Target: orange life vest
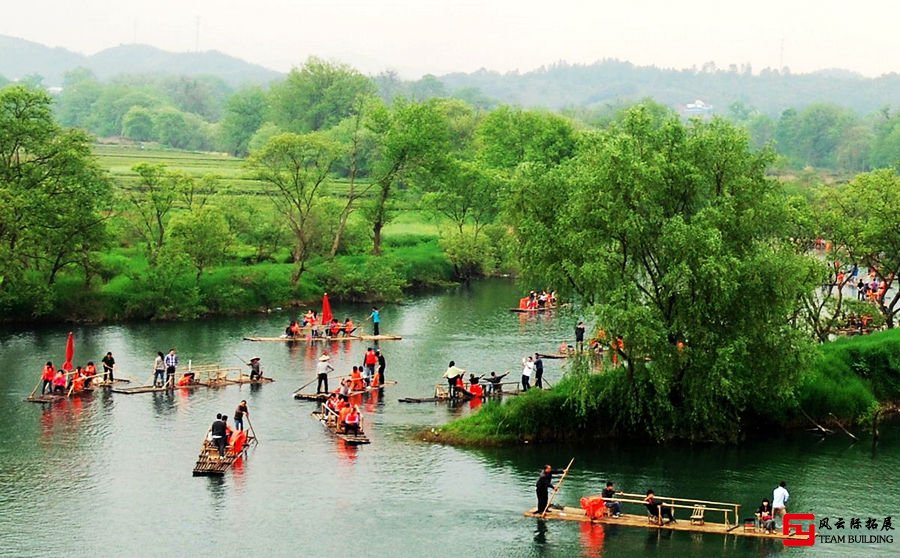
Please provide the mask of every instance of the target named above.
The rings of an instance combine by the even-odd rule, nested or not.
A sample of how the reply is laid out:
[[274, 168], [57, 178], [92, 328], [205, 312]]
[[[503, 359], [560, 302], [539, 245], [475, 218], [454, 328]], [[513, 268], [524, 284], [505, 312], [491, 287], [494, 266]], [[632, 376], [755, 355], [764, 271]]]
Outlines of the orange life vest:
[[344, 326], [344, 330], [347, 335], [351, 334], [354, 329], [354, 325], [352, 321], [349, 320], [345, 322]]
[[358, 370], [351, 373], [351, 391], [359, 391], [364, 389], [364, 383], [360, 374]]
[[84, 370], [86, 375], [88, 376], [92, 376], [96, 374], [96, 367], [93, 365], [87, 365]]
[[49, 366], [45, 365], [43, 369], [42, 378], [43, 380], [52, 381], [55, 379], [56, 372], [53, 366]]
[[343, 424], [346, 420], [351, 411], [351, 409], [349, 406], [342, 408], [339, 413], [339, 423]]
[[66, 384], [66, 377], [65, 375], [61, 373], [57, 373], [53, 380], [53, 384], [56, 386], [63, 386], [63, 388]]
[[359, 413], [353, 410], [347, 414], [344, 422], [348, 424], [358, 424], [360, 420]]

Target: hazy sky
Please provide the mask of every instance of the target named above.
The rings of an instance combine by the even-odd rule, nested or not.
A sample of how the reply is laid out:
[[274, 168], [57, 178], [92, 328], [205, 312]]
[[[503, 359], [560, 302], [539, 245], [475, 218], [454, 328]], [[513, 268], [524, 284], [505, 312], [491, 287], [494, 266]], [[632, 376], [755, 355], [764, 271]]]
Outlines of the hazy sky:
[[480, 69], [527, 71], [559, 60], [586, 63], [605, 58], [617, 58], [644, 65], [686, 68], [712, 60], [718, 65], [751, 63], [755, 71], [783, 63], [796, 72], [838, 67], [854, 70], [870, 76], [900, 71], [900, 0], [752, 0], [748, 1], [708, 0], [671, 1], [661, 0], [577, 1], [479, 0], [1, 0], [0, 33], [90, 54], [111, 46], [137, 41], [169, 50], [194, 50], [197, 17], [201, 50], [216, 49], [284, 72], [312, 54], [348, 62], [369, 74], [391, 67], [406, 77]]

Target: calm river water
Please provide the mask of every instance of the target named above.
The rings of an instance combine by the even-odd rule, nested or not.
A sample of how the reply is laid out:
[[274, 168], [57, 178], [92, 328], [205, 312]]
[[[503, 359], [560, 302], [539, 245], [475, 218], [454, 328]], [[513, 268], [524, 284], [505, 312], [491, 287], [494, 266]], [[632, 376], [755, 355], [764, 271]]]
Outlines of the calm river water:
[[[658, 493], [755, 505], [785, 478], [792, 495], [789, 509], [834, 517], [893, 518], [900, 524], [900, 495], [896, 475], [900, 465], [898, 425], [889, 425], [876, 454], [867, 440], [853, 445], [843, 434], [821, 442], [806, 435], [781, 436], [736, 447], [674, 447], [621, 443], [600, 448], [524, 447], [500, 450], [468, 450], [421, 443], [413, 433], [471, 411], [467, 405], [397, 403], [398, 397], [428, 397], [450, 359], [473, 371], [511, 370], [516, 378], [521, 357], [531, 351], [552, 351], [562, 338], [569, 338], [577, 316], [565, 314], [527, 318], [507, 312], [519, 296], [511, 282], [490, 281], [384, 308], [382, 331], [403, 335], [403, 341], [382, 343], [389, 378], [400, 383], [387, 387], [381, 400], [366, 399], [363, 410], [372, 444], [354, 449], [335, 441], [310, 414], [315, 405], [291, 399], [292, 391], [312, 378], [320, 346], [242, 342], [243, 335], [278, 335], [289, 314], [158, 324], [134, 324], [76, 328], [76, 363], [98, 359], [108, 350], [114, 353], [123, 375], [145, 382], [156, 351], [177, 347], [182, 362], [239, 364], [237, 357], [261, 356], [265, 371], [278, 380], [270, 385], [199, 389], [189, 393], [125, 395], [105, 393], [46, 406], [22, 402], [37, 382], [42, 361], [62, 362], [66, 327], [0, 332], [0, 352], [4, 366], [0, 380], [0, 556], [308, 556], [330, 554], [358, 557], [427, 556], [715, 556], [898, 555], [900, 544], [818, 544], [811, 549], [785, 549], [780, 542], [561, 522], [542, 523], [521, 516], [534, 502], [534, 482], [545, 461], [561, 467], [574, 455], [577, 461], [557, 501], [576, 506], [581, 495], [598, 492], [607, 477], [632, 493], [653, 487]], [[247, 398], [260, 443], [243, 463], [220, 480], [190, 476], [202, 440], [217, 411], [231, 414], [239, 401]], [[361, 360], [364, 343], [336, 345], [334, 364], [341, 372]], [[365, 317], [365, 308], [334, 304], [337, 316]], [[545, 361], [545, 375], [552, 383], [564, 373], [559, 361]]]

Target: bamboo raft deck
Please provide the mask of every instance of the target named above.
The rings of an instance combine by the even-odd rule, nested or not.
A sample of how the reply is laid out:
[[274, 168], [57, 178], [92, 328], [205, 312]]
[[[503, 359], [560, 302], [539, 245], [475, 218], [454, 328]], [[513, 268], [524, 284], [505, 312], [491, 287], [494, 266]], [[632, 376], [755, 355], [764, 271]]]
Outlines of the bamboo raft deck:
[[327, 429], [334, 435], [349, 445], [358, 445], [369, 444], [370, 440], [366, 436], [363, 430], [361, 419], [360, 423], [359, 434], [351, 434], [338, 431], [336, 422], [336, 418], [334, 411], [326, 411], [331, 415], [331, 420], [327, 417], [323, 405], [322, 410], [315, 411], [311, 414]]
[[[186, 373], [194, 373], [194, 382], [180, 385], [166, 385], [160, 386], [150, 385], [122, 388], [114, 387], [110, 388], [113, 393], [130, 394], [155, 393], [171, 391], [178, 389], [215, 388], [230, 385], [255, 384], [264, 384], [274, 382], [272, 378], [264, 377], [259, 380], [251, 380], [249, 375], [243, 374], [239, 368], [222, 367], [218, 365], [201, 365], [187, 369], [182, 375], [182, 379]], [[234, 378], [229, 377], [229, 373], [238, 372], [238, 376]]]
[[[623, 514], [618, 518], [604, 517], [591, 519], [586, 513], [584, 509], [571, 507], [564, 507], [560, 509], [549, 509], [545, 515], [544, 519], [577, 521], [598, 524], [696, 533], [705, 533], [746, 537], [777, 539], [801, 539], [806, 537], [795, 535], [786, 535], [776, 532], [770, 535], [759, 529], [751, 530], [744, 530], [741, 524], [735, 525], [705, 521], [699, 524], [691, 522], [688, 518], [680, 519], [673, 523], [665, 523], [661, 525], [650, 521], [647, 515]], [[541, 518], [541, 514], [537, 512], [537, 508], [532, 508], [524, 513], [525, 517]]]
[[[327, 400], [331, 393], [332, 392], [326, 393], [302, 392], [297, 391], [293, 395], [294, 399], [298, 400], [317, 401], [321, 402]], [[348, 396], [352, 397], [358, 395], [362, 395], [383, 389], [386, 385], [396, 385], [398, 381], [392, 380], [387, 380], [384, 384], [374, 387], [370, 386], [362, 390], [355, 390], [350, 392]]]
[[209, 440], [204, 440], [199, 456], [192, 473], [193, 476], [223, 476], [228, 469], [239, 459], [245, 455], [250, 441], [256, 439], [248, 434], [246, 440], [239, 451], [235, 452], [230, 445], [226, 450], [225, 458], [219, 456], [218, 448]]
[[[479, 398], [458, 391], [456, 396], [450, 397], [448, 386], [445, 384], [437, 384], [435, 387], [435, 393], [432, 397], [416, 398], [410, 397], [397, 399], [401, 403], [422, 403], [439, 402], [458, 401], [463, 402]], [[505, 389], [501, 390], [494, 389], [489, 392], [485, 390], [484, 394], [480, 399], [486, 400], [491, 399], [498, 399], [505, 396], [515, 396], [521, 393], [518, 382], [502, 382], [500, 386], [507, 386], [511, 385], [518, 386], [514, 389], [510, 390]], [[484, 387], [487, 384], [479, 384]]]
[[528, 313], [538, 313], [549, 312], [554, 310], [557, 308], [554, 306], [550, 306], [548, 307], [541, 307], [529, 309], [525, 308], [510, 308], [510, 312], [527, 314]]
[[68, 394], [68, 390], [65, 394], [52, 393], [48, 393], [41, 395], [30, 395], [23, 401], [35, 403], [47, 404], [75, 397], [81, 397], [92, 394], [93, 389], [89, 388], [86, 388], [81, 391]]
[[123, 379], [117, 378], [113, 381], [105, 380], [91, 380], [91, 386], [94, 387], [109, 388], [114, 387], [115, 384], [126, 384], [131, 383], [131, 379]]
[[401, 336], [389, 334], [383, 334], [381, 335], [361, 335], [339, 336], [318, 336], [290, 337], [282, 336], [276, 337], [246, 336], [242, 340], [254, 342], [335, 342], [346, 341], [397, 341], [402, 340]]

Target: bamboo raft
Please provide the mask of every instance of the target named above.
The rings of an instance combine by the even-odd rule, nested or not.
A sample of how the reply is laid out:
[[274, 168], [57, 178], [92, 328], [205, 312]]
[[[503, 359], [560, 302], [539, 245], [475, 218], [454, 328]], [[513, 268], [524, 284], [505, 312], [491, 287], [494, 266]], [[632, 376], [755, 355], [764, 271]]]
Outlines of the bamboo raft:
[[[529, 517], [558, 520], [578, 521], [588, 523], [698, 533], [705, 533], [760, 538], [785, 539], [806, 538], [795, 534], [787, 535], [777, 532], [768, 534], [756, 525], [755, 516], [752, 521], [741, 517], [741, 505], [739, 504], [670, 497], [657, 497], [656, 501], [660, 503], [659, 516], [653, 516], [648, 513], [636, 514], [622, 514], [617, 519], [607, 514], [609, 509], [600, 502], [600, 512], [592, 517], [586, 510], [580, 507], [549, 507], [543, 515], [535, 508], [530, 509], [522, 515]], [[639, 494], [617, 493], [614, 500], [622, 504], [636, 504], [644, 507], [644, 496]], [[690, 516], [682, 518], [676, 518], [676, 522], [664, 522], [661, 510], [663, 506], [670, 509], [674, 518], [675, 511], [680, 509], [689, 510]], [[721, 513], [725, 522], [707, 521], [706, 513]], [[596, 496], [581, 500], [606, 500]]]
[[105, 388], [112, 387], [116, 384], [131, 383], [131, 379], [123, 379], [117, 378], [113, 381], [105, 380], [91, 380], [91, 387], [100, 387]]
[[[323, 401], [327, 400], [331, 393], [324, 393], [304, 392], [296, 391], [293, 395], [294, 399], [298, 400], [317, 401]], [[365, 394], [380, 390], [387, 385], [396, 385], [398, 381], [392, 380], [386, 380], [384, 384], [375, 387], [369, 386], [362, 390], [355, 390], [350, 392], [349, 395], [351, 397]]]
[[547, 307], [541, 307], [529, 309], [527, 308], [510, 308], [510, 312], [519, 313], [538, 313], [549, 312], [554, 310], [557, 308], [554, 306]]
[[[176, 389], [194, 389], [202, 387], [215, 388], [228, 385], [259, 384], [271, 383], [275, 380], [267, 377], [257, 380], [251, 380], [249, 376], [242, 373], [240, 368], [222, 367], [218, 365], [201, 365], [190, 368], [182, 374], [182, 380], [186, 374], [194, 373], [194, 380], [190, 383], [184, 383], [178, 386], [178, 382], [173, 386], [168, 384], [161, 386], [150, 385], [122, 388], [114, 387], [110, 390], [114, 393], [131, 394], [154, 393], [172, 391]], [[238, 376], [234, 378], [229, 377], [229, 373], [238, 372]]]
[[566, 359], [574, 355], [574, 353], [553, 352], [555, 353], [536, 353], [539, 358], [546, 359]]
[[81, 397], [92, 394], [93, 390], [90, 388], [86, 388], [81, 391], [73, 391], [70, 395], [67, 390], [65, 394], [52, 393], [48, 393], [41, 395], [33, 394], [35, 395], [30, 395], [23, 401], [35, 403], [47, 404], [75, 397]]
[[224, 457], [219, 456], [218, 448], [209, 440], [205, 439], [193, 471], [193, 476], [221, 476], [239, 459], [245, 455], [250, 441], [255, 439], [245, 431], [238, 431], [232, 434], [232, 440], [226, 448], [226, 452]]
[[329, 342], [352, 341], [395, 341], [402, 340], [402, 336], [387, 334], [380, 335], [370, 335], [330, 336], [320, 336], [288, 337], [284, 336], [274, 337], [248, 336], [243, 337], [244, 341], [259, 342]]
[[[478, 398], [467, 393], [468, 389], [468, 383], [465, 392], [456, 391], [456, 395], [450, 397], [449, 388], [446, 384], [436, 384], [434, 396], [422, 398], [412, 398], [412, 397], [397, 399], [401, 403], [423, 403], [436, 402], [459, 401], [470, 401]], [[481, 399], [497, 399], [506, 396], [515, 396], [521, 393], [518, 382], [502, 382], [500, 386], [508, 386], [512, 385], [517, 386], [514, 390], [499, 389], [492, 389], [489, 393], [486, 389]], [[480, 385], [485, 386], [488, 384], [481, 384]]]
[[317, 420], [337, 437], [349, 445], [358, 445], [369, 444], [370, 440], [366, 437], [363, 428], [363, 422], [361, 417], [359, 432], [358, 434], [349, 434], [338, 430], [337, 419], [336, 413], [323, 405], [320, 410], [314, 411], [312, 414]]

